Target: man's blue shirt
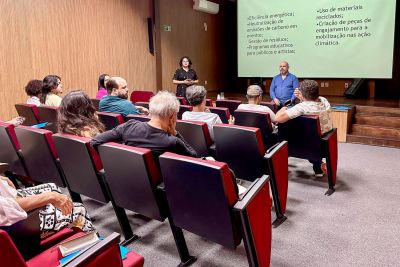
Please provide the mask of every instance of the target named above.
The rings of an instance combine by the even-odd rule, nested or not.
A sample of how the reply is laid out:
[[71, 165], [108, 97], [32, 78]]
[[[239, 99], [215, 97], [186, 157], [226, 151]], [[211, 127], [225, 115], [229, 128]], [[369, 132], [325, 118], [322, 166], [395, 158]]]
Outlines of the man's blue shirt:
[[290, 99], [294, 100], [295, 98], [294, 94], [294, 90], [299, 87], [299, 82], [296, 76], [290, 73], [289, 72], [283, 81], [282, 78], [280, 74], [276, 75], [273, 79], [270, 88], [270, 95], [272, 99], [276, 99], [275, 98], [279, 99], [282, 104], [286, 101]]
[[104, 112], [118, 113], [124, 115], [122, 116], [126, 116], [130, 114], [140, 114], [139, 110], [133, 105], [131, 101], [125, 99], [119, 98], [121, 97], [107, 95], [103, 97], [100, 101], [99, 106], [99, 111]]

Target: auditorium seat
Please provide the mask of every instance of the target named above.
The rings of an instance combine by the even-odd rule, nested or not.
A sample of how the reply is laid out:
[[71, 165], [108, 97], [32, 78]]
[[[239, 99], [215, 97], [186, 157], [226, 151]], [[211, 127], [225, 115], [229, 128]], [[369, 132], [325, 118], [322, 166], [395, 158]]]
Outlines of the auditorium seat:
[[269, 175], [275, 210], [276, 218], [273, 224], [276, 227], [286, 220], [285, 216], [288, 184], [288, 151], [286, 142], [281, 143], [267, 151], [263, 144], [261, 132], [258, 128], [248, 127], [233, 125], [216, 124], [214, 127], [214, 133], [216, 152], [216, 159], [227, 163], [234, 172], [237, 178], [249, 181], [253, 181], [265, 174]]
[[288, 141], [289, 152], [289, 156], [299, 158], [316, 161], [320, 161], [322, 158], [326, 158], [328, 182], [328, 189], [325, 194], [330, 196], [335, 190], [338, 158], [337, 131], [336, 128], [322, 135], [318, 115], [308, 115], [306, 116], [301, 116], [278, 125], [278, 131], [279, 139]]
[[188, 104], [185, 98], [183, 97], [179, 97], [178, 95], [177, 99], [179, 100], [181, 106], [182, 105], [187, 105]]
[[263, 112], [243, 110], [236, 110], [234, 113], [235, 120], [235, 124], [238, 125], [258, 128], [260, 129], [265, 147], [267, 149], [272, 146], [277, 142], [277, 135], [273, 133], [273, 128], [271, 122], [270, 116], [268, 112]]
[[125, 122], [123, 115], [117, 113], [101, 112], [97, 112], [97, 114], [100, 120], [105, 126], [106, 130], [111, 130], [118, 126], [119, 125]]
[[162, 189], [157, 187], [162, 183], [162, 177], [159, 168], [154, 159], [151, 150], [113, 143], [107, 143], [99, 146], [98, 150], [104, 165], [105, 177], [111, 193], [114, 197], [116, 205], [143, 215], [149, 218], [163, 222], [167, 217], [175, 240], [175, 243], [180, 254], [181, 263], [188, 263], [194, 260], [189, 254], [183, 234], [181, 229], [175, 226], [169, 215], [165, 194]]
[[132, 103], [141, 102], [149, 102], [150, 98], [155, 94], [151, 91], [145, 91], [135, 90], [137, 91], [133, 91], [130, 96], [130, 100]]
[[176, 124], [176, 129], [184, 138], [186, 142], [188, 142], [191, 147], [197, 152], [198, 156], [204, 157], [209, 156], [214, 156], [214, 153], [210, 149], [211, 145], [213, 144], [213, 140], [211, 138], [207, 124], [205, 122], [193, 121], [178, 120]]
[[65, 178], [65, 176], [60, 164], [58, 154], [52, 138], [52, 132], [48, 130], [35, 128], [24, 126], [15, 127], [15, 132], [19, 142], [21, 150], [25, 163], [25, 165], [32, 180], [41, 183], [54, 183], [60, 187], [65, 187], [68, 189], [72, 199], [77, 202], [82, 202], [82, 201], [79, 195], [69, 190], [69, 185]]
[[21, 116], [25, 118], [25, 120], [23, 123], [23, 125], [29, 126], [37, 124], [40, 122], [40, 118], [38, 110], [36, 105], [19, 103], [21, 104], [15, 104], [15, 107], [19, 116]]
[[151, 118], [147, 115], [135, 114], [128, 114], [130, 115], [126, 116], [125, 120], [127, 121], [133, 119], [144, 122], [148, 122], [150, 119]]
[[136, 239], [138, 237], [132, 233], [127, 216], [124, 209], [116, 205], [107, 185], [105, 181], [103, 168], [101, 160], [98, 154], [90, 144], [91, 139], [67, 134], [55, 134], [53, 137], [54, 143], [59, 155], [60, 163], [71, 191], [75, 193], [84, 195], [100, 202], [105, 203], [111, 202], [123, 234], [125, 238], [124, 243], [128, 243]]
[[253, 182], [244, 194], [239, 198], [235, 188], [235, 181], [226, 163], [202, 160], [168, 152], [161, 155], [159, 159], [167, 197], [172, 217], [176, 225], [190, 232], [231, 249], [235, 249], [243, 239], [249, 264], [249, 266], [269, 266], [271, 251], [271, 201], [267, 176], [263, 176]]
[[237, 100], [219, 99], [217, 99], [216, 102], [216, 107], [224, 107], [229, 109], [230, 114], [234, 114], [234, 112], [241, 103], [241, 101]]
[[149, 107], [149, 102], [148, 102], [139, 101], [133, 104], [136, 106], [140, 106], [148, 109]]
[[25, 162], [27, 168], [31, 178], [35, 181], [42, 183], [54, 183], [58, 186], [62, 187], [66, 187], [65, 179], [58, 161], [58, 155], [53, 142], [51, 130], [40, 129], [24, 126], [20, 126], [15, 128], [15, 132], [19, 142], [22, 155], [23, 155]]
[[49, 123], [45, 126], [45, 129], [47, 129], [55, 133], [57, 132], [57, 123], [58, 119], [59, 107], [49, 106], [39, 106], [38, 109], [40, 120], [41, 122], [45, 122]]
[[182, 114], [187, 111], [192, 111], [193, 109], [193, 107], [192, 106], [184, 105], [180, 105], [180, 107], [179, 111], [177, 115], [177, 117], [180, 121], [182, 118]]
[[[93, 246], [81, 252], [76, 258], [62, 266], [69, 267], [75, 266], [96, 267], [116, 266], [131, 267], [141, 267], [144, 263], [144, 258], [140, 255], [132, 251], [127, 254], [127, 258], [121, 261], [121, 258], [118, 244], [119, 240], [119, 234], [113, 233]], [[5, 231], [0, 230], [0, 246], [2, 250], [0, 254], [0, 261], [2, 266], [25, 267], [43, 267], [41, 266], [52, 267], [61, 266], [59, 261], [62, 257], [61, 253], [57, 245], [54, 246], [26, 261], [22, 256], [10, 237]], [[80, 232], [75, 234], [67, 239], [68, 240], [84, 235]]]
[[208, 107], [208, 108], [212, 114], [213, 113], [217, 114], [220, 118], [222, 122], [223, 123], [227, 124], [229, 123], [230, 115], [229, 109], [224, 107]]
[[99, 110], [99, 106], [100, 100], [98, 99], [90, 99], [93, 105], [97, 111]]
[[209, 107], [213, 107], [213, 100], [211, 99], [206, 99], [206, 106]]
[[263, 101], [259, 103], [261, 104], [259, 105], [267, 106], [269, 108], [275, 113], [279, 110], [279, 107], [274, 103], [272, 102], [274, 101], [269, 102], [265, 102]]
[[0, 226], [0, 229], [6, 231], [8, 235], [13, 241], [14, 244], [23, 258], [27, 260], [56, 244], [75, 234], [78, 230], [75, 231], [67, 227], [62, 229], [56, 233], [44, 239], [40, 238], [41, 231], [40, 230], [40, 222], [39, 213], [40, 209], [35, 209], [27, 213], [27, 218], [19, 221], [9, 226]]
[[0, 162], [9, 164], [9, 169], [13, 174], [26, 177], [29, 177], [29, 174], [26, 168], [24, 160], [22, 155], [20, 151], [20, 146], [17, 138], [15, 132], [15, 125], [11, 124], [0, 121]]

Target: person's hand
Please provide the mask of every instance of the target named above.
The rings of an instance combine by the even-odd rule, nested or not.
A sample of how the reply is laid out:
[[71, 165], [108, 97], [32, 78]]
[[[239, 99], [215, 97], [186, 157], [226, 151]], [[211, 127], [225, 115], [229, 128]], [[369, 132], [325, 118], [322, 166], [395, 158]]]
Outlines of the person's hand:
[[211, 112], [209, 108], [207, 107], [205, 107], [204, 112], [206, 112], [210, 113]]
[[148, 115], [149, 114], [149, 110], [147, 108], [140, 106], [136, 106], [137, 109], [142, 113], [146, 115]]
[[280, 106], [280, 102], [279, 99], [275, 98], [274, 97], [273, 102], [278, 106]]
[[50, 199], [50, 204], [59, 209], [60, 209], [63, 215], [67, 215], [72, 213], [73, 206], [73, 202], [72, 201], [68, 196], [55, 192], [48, 192], [48, 194], [51, 194]]
[[14, 126], [18, 126], [22, 124], [25, 120], [25, 118], [23, 117], [20, 116], [16, 117], [9, 121], [7, 122], [13, 124]]
[[235, 119], [231, 114], [230, 117], [228, 121], [229, 124], [234, 124], [235, 123]]
[[194, 84], [193, 83], [191, 79], [186, 79], [185, 82], [185, 84], [190, 85]]

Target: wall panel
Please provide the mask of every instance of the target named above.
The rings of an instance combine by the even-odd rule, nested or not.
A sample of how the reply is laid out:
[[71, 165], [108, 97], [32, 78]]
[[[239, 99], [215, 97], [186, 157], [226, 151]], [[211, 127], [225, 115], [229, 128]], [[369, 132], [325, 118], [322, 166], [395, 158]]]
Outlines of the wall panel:
[[23, 87], [32, 78], [42, 79], [46, 74], [57, 74], [61, 76], [65, 92], [74, 89], [85, 89], [91, 97], [95, 96], [97, 89], [97, 79], [99, 74], [104, 73], [121, 76], [127, 79], [130, 90], [137, 89], [156, 90], [155, 67], [155, 57], [148, 52], [147, 23], [146, 19], [150, 12], [148, 8], [150, 0], [116, 0], [112, 1], [102, 0], [34, 0], [30, 1], [22, 0], [2, 0], [0, 4], [2, 15], [0, 19], [0, 36], [2, 41], [0, 51], [0, 115], [0, 119], [8, 119], [16, 115], [13, 105], [18, 102], [24, 102], [26, 98]]
[[[162, 88], [175, 92], [176, 86], [172, 84], [172, 78], [175, 71], [179, 67], [178, 63], [180, 58], [185, 55], [190, 57], [193, 63], [193, 69], [195, 69], [199, 77], [199, 84], [203, 85], [207, 79], [207, 84], [205, 86], [208, 91], [214, 91], [226, 87], [226, 53], [224, 48], [226, 44], [224, 24], [225, 26], [225, 18], [223, 1], [213, 1], [220, 2], [220, 12], [215, 15], [208, 14], [193, 10], [193, 0], [159, 0], [160, 27], [162, 68]], [[171, 26], [171, 31], [166, 31], [162, 28], [165, 25]], [[205, 31], [204, 24], [207, 23], [207, 31]]]

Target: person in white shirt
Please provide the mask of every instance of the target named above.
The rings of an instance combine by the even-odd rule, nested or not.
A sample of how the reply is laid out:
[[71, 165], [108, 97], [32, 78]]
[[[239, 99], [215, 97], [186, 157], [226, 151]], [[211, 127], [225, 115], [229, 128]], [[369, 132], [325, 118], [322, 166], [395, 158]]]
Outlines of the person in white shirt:
[[55, 75], [48, 75], [43, 79], [43, 83], [42, 92], [40, 99], [41, 104], [43, 104], [47, 106], [57, 106], [57, 107], [61, 105], [62, 98], [58, 95], [61, 95], [63, 91], [62, 88], [61, 78], [59, 76]]
[[247, 92], [246, 96], [248, 100], [248, 104], [240, 104], [237, 109], [240, 110], [257, 111], [264, 112], [268, 112], [270, 116], [271, 122], [275, 122], [275, 114], [269, 107], [261, 105], [260, 104], [262, 100], [262, 94], [263, 92], [260, 86], [256, 85], [251, 85], [247, 88]]
[[60, 189], [55, 184], [49, 183], [43, 184], [33, 187], [29, 187], [21, 189], [16, 189], [13, 183], [6, 177], [0, 176], [0, 226], [8, 226], [27, 218], [27, 212], [40, 207], [39, 216], [40, 222], [41, 238], [45, 238], [50, 235], [60, 230], [65, 227], [71, 227], [79, 228], [83, 231], [87, 232], [94, 231], [95, 229], [85, 208], [82, 203], [73, 203], [69, 197], [61, 193]]
[[203, 86], [195, 85], [191, 85], [186, 90], [186, 98], [189, 103], [194, 109], [191, 111], [187, 111], [182, 114], [182, 119], [184, 120], [199, 121], [207, 123], [207, 124], [211, 138], [214, 140], [213, 129], [213, 125], [218, 123], [222, 123], [221, 119], [217, 114], [211, 113], [209, 109], [206, 106], [206, 95], [207, 91]]
[[26, 102], [28, 104], [32, 104], [38, 106], [40, 106], [41, 105], [39, 97], [40, 96], [42, 91], [43, 83], [41, 80], [32, 80], [28, 82], [28, 83], [25, 87], [25, 91], [26, 93], [29, 97]]
[[[305, 80], [300, 84], [300, 88], [295, 90], [294, 95], [302, 102], [290, 108], [284, 107], [277, 112], [276, 117], [276, 121], [279, 123], [283, 123], [291, 119], [293, 119], [302, 115], [318, 115], [322, 134], [326, 133], [333, 129], [332, 121], [331, 116], [331, 107], [329, 103], [326, 98], [319, 96], [319, 90], [318, 83], [313, 80]], [[317, 177], [322, 177], [326, 171], [326, 164], [321, 161], [316, 162], [312, 162], [314, 171]]]

